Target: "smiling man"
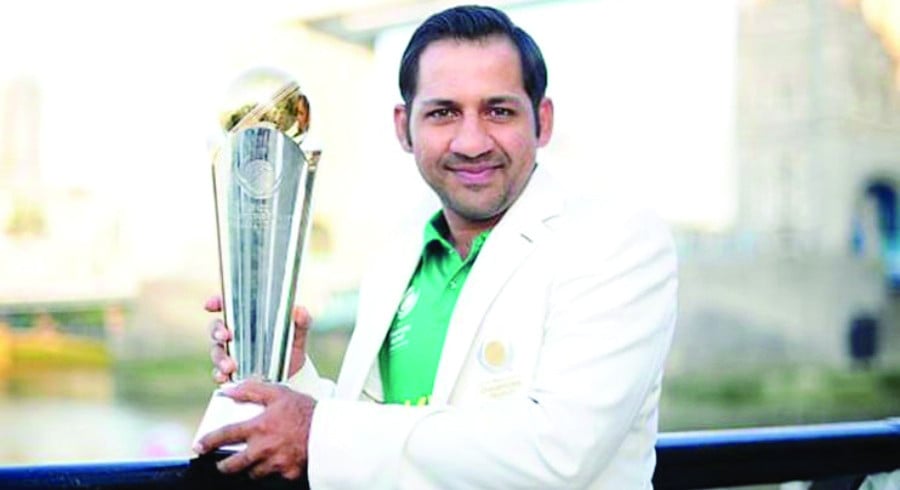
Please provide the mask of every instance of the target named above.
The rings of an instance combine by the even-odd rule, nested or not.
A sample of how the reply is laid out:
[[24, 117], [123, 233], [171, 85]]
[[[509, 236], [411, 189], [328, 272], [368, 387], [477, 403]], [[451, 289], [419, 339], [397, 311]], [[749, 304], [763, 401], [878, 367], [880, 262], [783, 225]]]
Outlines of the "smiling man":
[[[604, 201], [565, 193], [536, 162], [537, 150], [551, 140], [554, 106], [544, 95], [547, 75], [542, 56], [532, 38], [494, 8], [468, 6], [449, 9], [426, 20], [413, 35], [401, 61], [400, 88], [404, 103], [395, 107], [394, 122], [399, 143], [412, 154], [421, 174], [443, 205], [420, 232], [401, 237], [381, 257], [361, 287], [357, 321], [337, 384], [320, 378], [305, 355], [305, 337], [311, 322], [302, 309], [297, 310], [292, 389], [244, 381], [230, 396], [265, 404], [265, 412], [254, 420], [221, 429], [203, 438], [197, 450], [202, 453], [232, 442], [247, 441], [247, 448], [219, 462], [222, 472], [249, 471], [254, 478], [277, 472], [290, 479], [307, 474], [312, 489], [345, 488], [649, 488], [655, 462], [654, 451], [662, 370], [675, 322], [676, 262], [669, 234], [655, 218]], [[223, 349], [232, 334], [217, 320], [212, 328], [216, 381], [227, 381], [235, 366]], [[206, 308], [218, 312], [221, 302], [213, 298]]]
[[524, 86], [518, 51], [512, 40], [500, 34], [492, 34], [476, 40], [448, 38], [432, 42], [421, 52], [414, 94], [404, 94], [406, 104], [395, 108], [395, 123], [398, 138], [406, 150], [414, 154], [420, 173], [442, 201], [444, 218], [449, 226], [450, 234], [464, 257], [473, 234], [492, 228], [522, 192], [535, 167], [536, 149], [548, 143], [552, 130], [553, 109], [550, 100], [542, 97], [533, 105]]

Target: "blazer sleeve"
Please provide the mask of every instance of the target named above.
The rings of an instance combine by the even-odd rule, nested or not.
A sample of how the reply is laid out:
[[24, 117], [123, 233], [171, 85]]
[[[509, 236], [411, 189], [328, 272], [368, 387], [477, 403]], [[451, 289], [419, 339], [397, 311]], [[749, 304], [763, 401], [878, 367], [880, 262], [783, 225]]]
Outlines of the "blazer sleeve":
[[[582, 488], [595, 481], [621, 449], [628, 434], [638, 422], [638, 415], [650, 405], [653, 439], [659, 382], [674, 328], [676, 312], [676, 259], [669, 232], [659, 221], [644, 215], [635, 215], [614, 226], [560, 238], [561, 253], [549, 291], [547, 315], [544, 321], [544, 341], [531, 389], [521, 397], [470, 406], [411, 407], [380, 405], [349, 400], [321, 399], [314, 412], [310, 438], [309, 480], [312, 490], [347, 488]], [[641, 450], [649, 454], [651, 473], [654, 441], [649, 439]], [[634, 483], [649, 484], [646, 471], [637, 471]]]

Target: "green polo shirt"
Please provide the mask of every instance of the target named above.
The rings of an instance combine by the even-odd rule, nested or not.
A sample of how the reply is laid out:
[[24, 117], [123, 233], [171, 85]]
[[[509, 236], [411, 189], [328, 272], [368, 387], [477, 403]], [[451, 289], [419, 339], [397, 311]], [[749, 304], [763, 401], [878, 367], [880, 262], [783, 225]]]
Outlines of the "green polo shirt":
[[479, 234], [474, 240], [467, 257], [463, 260], [448, 239], [449, 229], [440, 211], [426, 225], [424, 233], [424, 246], [419, 263], [399, 306], [379, 354], [379, 365], [386, 404], [424, 405], [428, 404], [448, 327], [459, 293], [480, 250], [490, 231]]

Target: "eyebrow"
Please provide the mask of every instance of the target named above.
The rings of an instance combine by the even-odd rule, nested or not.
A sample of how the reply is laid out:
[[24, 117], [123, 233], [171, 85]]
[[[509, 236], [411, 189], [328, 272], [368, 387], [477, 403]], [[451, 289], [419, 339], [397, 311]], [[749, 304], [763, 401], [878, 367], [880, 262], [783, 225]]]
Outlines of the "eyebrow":
[[434, 99], [427, 99], [422, 101], [421, 104], [423, 106], [437, 106], [444, 107], [453, 106], [457, 104], [449, 99], [444, 99], [436, 98]]
[[[505, 95], [501, 96], [494, 96], [486, 99], [486, 105], [512, 104], [519, 105], [523, 103], [520, 97], [509, 95]], [[420, 105], [425, 106], [450, 107], [458, 105], [458, 103], [450, 99], [435, 98], [433, 99], [427, 99], [422, 101]]]
[[522, 101], [520, 97], [512, 96], [495, 96], [487, 99], [487, 105], [511, 104], [518, 105], [522, 104]]

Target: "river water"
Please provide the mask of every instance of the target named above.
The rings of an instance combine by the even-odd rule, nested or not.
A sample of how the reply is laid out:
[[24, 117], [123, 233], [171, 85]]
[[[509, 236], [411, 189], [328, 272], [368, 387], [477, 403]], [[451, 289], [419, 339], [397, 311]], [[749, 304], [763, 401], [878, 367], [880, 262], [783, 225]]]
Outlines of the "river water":
[[190, 444], [200, 413], [150, 411], [111, 400], [85, 400], [57, 398], [1, 398], [0, 406], [0, 464], [39, 464], [69, 462], [108, 461], [121, 461], [154, 458], [191, 456]]
[[138, 387], [147, 397], [124, 397], [116, 386], [116, 377], [110, 369], [57, 368], [17, 373], [0, 380], [0, 465], [104, 461], [129, 461], [152, 458], [189, 457], [192, 437], [204, 410], [203, 393], [182, 402], [160, 404], [151, 387]]

